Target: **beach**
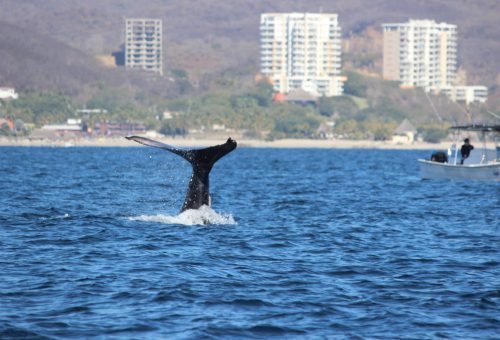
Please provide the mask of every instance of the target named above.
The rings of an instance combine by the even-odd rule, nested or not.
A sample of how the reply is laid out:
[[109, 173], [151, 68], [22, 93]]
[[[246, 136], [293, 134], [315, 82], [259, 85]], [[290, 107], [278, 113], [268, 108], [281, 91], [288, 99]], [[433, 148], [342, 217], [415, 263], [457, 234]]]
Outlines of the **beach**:
[[[282, 139], [270, 141], [251, 139], [237, 139], [239, 147], [262, 148], [327, 148], [350, 149], [383, 149], [406, 150], [445, 150], [449, 147], [451, 142], [431, 143], [421, 142], [405, 143], [405, 144], [388, 141], [355, 140], [335, 139]], [[62, 139], [56, 140], [20, 138], [10, 138], [2, 137], [0, 140], [0, 146], [44, 147], [136, 147], [141, 145], [128, 140], [123, 137], [109, 138], [100, 137], [96, 138]], [[158, 137], [154, 139], [164, 143], [181, 147], [204, 147], [223, 143], [226, 139], [206, 139], [183, 137], [172, 138], [164, 137], [165, 138]]]

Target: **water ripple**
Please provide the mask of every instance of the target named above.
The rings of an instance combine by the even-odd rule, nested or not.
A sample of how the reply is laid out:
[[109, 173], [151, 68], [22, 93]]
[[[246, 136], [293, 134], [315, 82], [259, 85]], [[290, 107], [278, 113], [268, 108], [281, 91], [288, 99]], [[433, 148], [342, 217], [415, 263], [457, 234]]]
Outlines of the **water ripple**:
[[415, 159], [427, 156], [420, 151], [336, 150], [267, 150], [239, 149], [216, 165], [211, 177], [213, 208], [179, 214], [190, 173], [189, 166], [176, 156], [144, 148], [118, 149], [50, 148], [2, 148], [0, 155], [0, 175], [10, 181], [0, 181], [0, 267], [0, 338], [61, 338], [320, 338], [360, 339], [371, 338], [448, 338], [485, 339], [498, 337], [500, 326], [500, 267], [499, 184], [419, 181]]

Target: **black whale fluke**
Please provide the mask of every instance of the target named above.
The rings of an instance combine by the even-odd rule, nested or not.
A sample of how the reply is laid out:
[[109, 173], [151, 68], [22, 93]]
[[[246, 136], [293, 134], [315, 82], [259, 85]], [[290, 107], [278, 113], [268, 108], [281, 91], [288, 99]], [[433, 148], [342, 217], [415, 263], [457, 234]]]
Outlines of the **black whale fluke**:
[[182, 157], [192, 164], [192, 173], [184, 203], [181, 210], [182, 211], [189, 209], [197, 209], [204, 205], [210, 205], [209, 182], [209, 174], [214, 164], [221, 158], [235, 149], [237, 145], [236, 141], [230, 138], [223, 144], [213, 146], [201, 149], [184, 149], [169, 145], [150, 139], [138, 136], [127, 136], [126, 139], [134, 141], [144, 145], [155, 147], [169, 151]]

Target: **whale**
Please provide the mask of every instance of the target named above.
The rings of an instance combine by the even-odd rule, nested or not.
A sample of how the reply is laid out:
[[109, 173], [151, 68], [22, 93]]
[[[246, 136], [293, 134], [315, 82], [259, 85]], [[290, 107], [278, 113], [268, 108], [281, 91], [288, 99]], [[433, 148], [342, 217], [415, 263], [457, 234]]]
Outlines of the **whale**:
[[144, 145], [159, 148], [170, 152], [180, 156], [190, 163], [192, 167], [192, 172], [184, 202], [180, 212], [191, 209], [198, 209], [204, 205], [211, 206], [211, 199], [209, 189], [209, 175], [214, 165], [217, 161], [231, 152], [237, 147], [237, 142], [230, 138], [223, 144], [197, 149], [185, 149], [169, 145], [147, 138], [139, 136], [127, 136], [126, 139], [131, 140]]

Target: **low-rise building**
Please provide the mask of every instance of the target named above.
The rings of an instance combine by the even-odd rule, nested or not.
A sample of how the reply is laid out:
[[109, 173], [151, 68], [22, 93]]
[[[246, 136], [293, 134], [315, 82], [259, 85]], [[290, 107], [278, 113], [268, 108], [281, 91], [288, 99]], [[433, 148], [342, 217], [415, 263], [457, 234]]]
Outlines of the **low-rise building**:
[[94, 127], [94, 134], [99, 135], [113, 137], [117, 137], [130, 135], [137, 134], [144, 134], [146, 131], [146, 127], [144, 124], [136, 123], [113, 123], [103, 122], [101, 123], [96, 123]]
[[38, 129], [34, 129], [30, 137], [32, 139], [70, 139], [81, 138], [87, 134], [86, 127], [80, 119], [68, 119], [66, 123], [60, 124], [47, 124]]
[[487, 100], [488, 92], [488, 88], [485, 86], [467, 86], [451, 86], [443, 88], [440, 92], [446, 94], [452, 101], [457, 102], [465, 102], [467, 105], [474, 102], [481, 103], [485, 103]]
[[415, 141], [416, 133], [417, 135], [417, 130], [413, 125], [408, 119], [405, 119], [394, 131], [392, 138], [393, 143], [402, 144], [412, 143]]
[[0, 87], [0, 100], [18, 99], [18, 94], [15, 90], [15, 88], [7, 87]]
[[288, 94], [284, 96], [284, 101], [299, 104], [315, 104], [318, 100], [318, 95], [316, 95], [301, 88], [299, 88], [289, 92]]

